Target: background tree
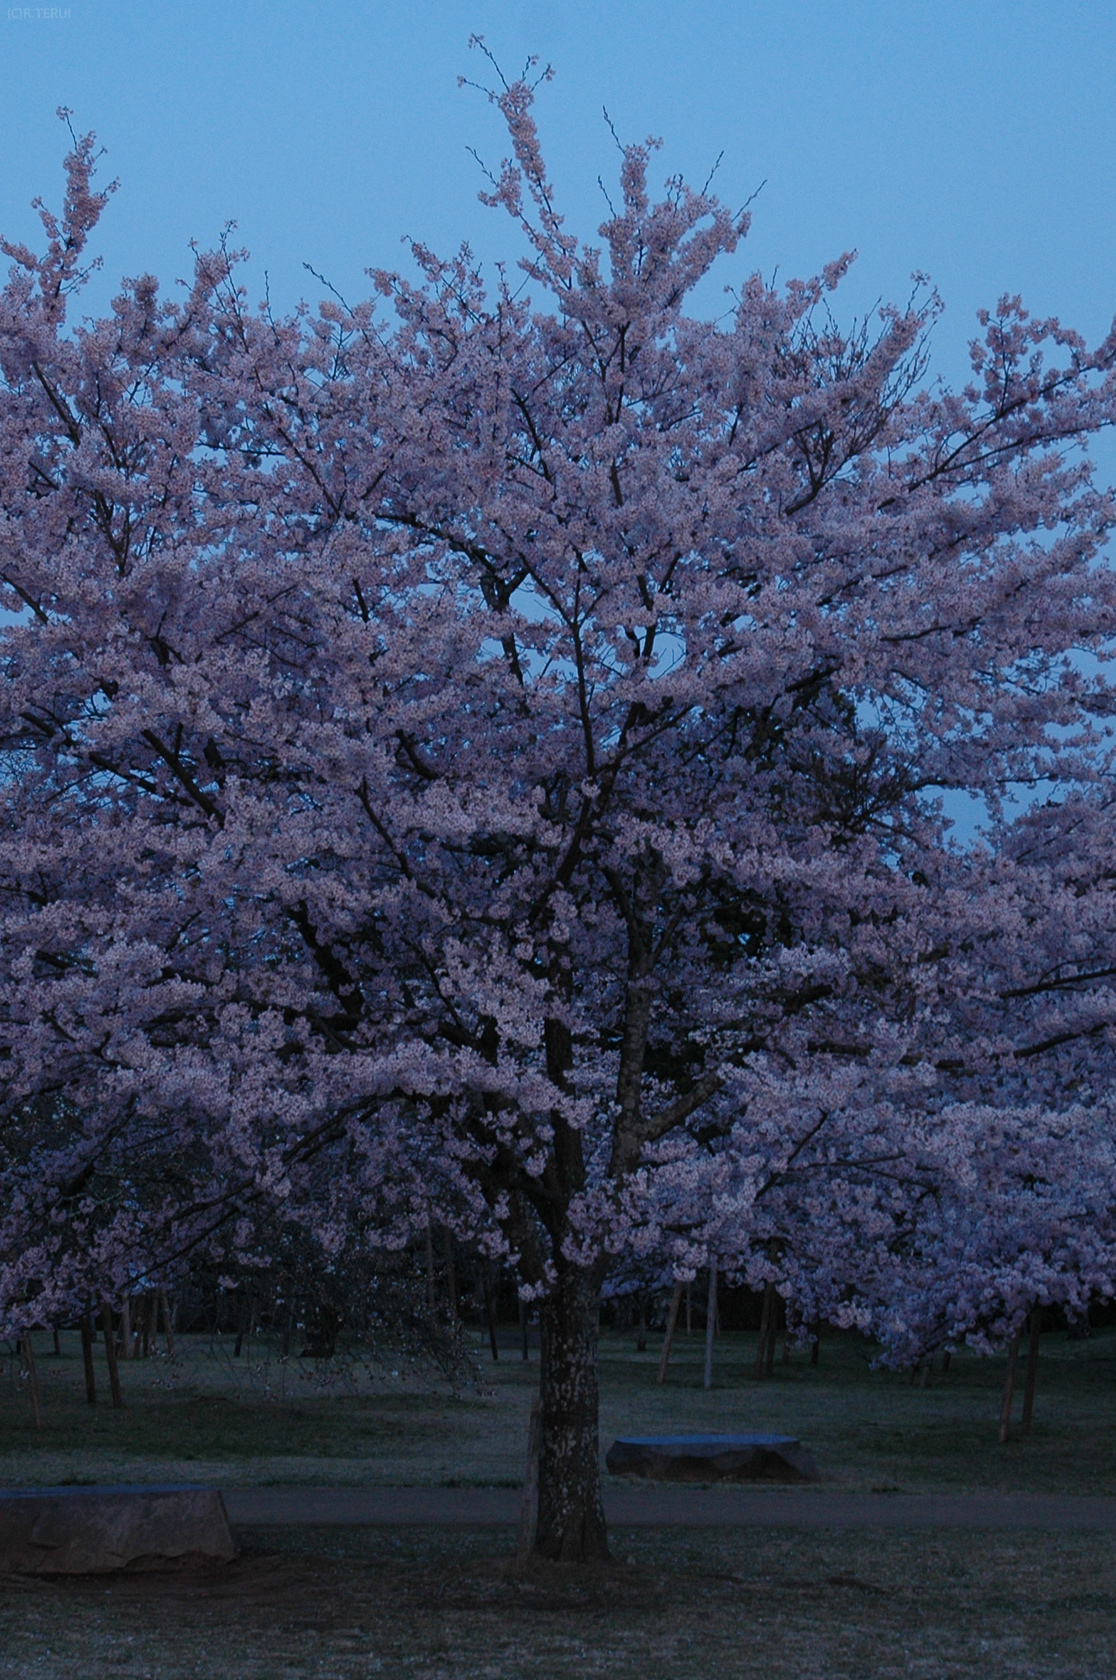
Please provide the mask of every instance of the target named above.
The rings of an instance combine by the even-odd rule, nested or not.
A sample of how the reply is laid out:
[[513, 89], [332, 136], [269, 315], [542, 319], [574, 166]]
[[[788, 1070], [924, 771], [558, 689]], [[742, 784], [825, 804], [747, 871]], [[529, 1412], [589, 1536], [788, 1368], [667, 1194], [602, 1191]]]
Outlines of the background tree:
[[[572, 1560], [606, 1553], [598, 1474], [595, 1344], [599, 1291], [616, 1255], [654, 1247], [664, 1200], [744, 1227], [758, 1187], [811, 1149], [843, 1170], [850, 1147], [865, 1174], [952, 1072], [941, 1056], [942, 1018], [957, 1022], [959, 955], [996, 913], [949, 852], [941, 789], [999, 798], [1016, 782], [1096, 776], [1113, 695], [1076, 653], [1104, 654], [1113, 630], [1113, 578], [1099, 561], [1112, 513], [1075, 444], [1112, 418], [1116, 339], [1096, 351], [1006, 299], [973, 352], [972, 387], [948, 394], [925, 382], [933, 297], [841, 332], [826, 306], [849, 261], [779, 292], [750, 277], [721, 322], [684, 314], [691, 290], [740, 241], [748, 221], [678, 182], [650, 201], [647, 145], [624, 149], [618, 207], [588, 247], [566, 233], [544, 172], [525, 84], [498, 94], [514, 147], [490, 194], [522, 224], [528, 289], [503, 278], [489, 295], [467, 251], [448, 263], [417, 247], [420, 282], [377, 274], [377, 301], [279, 320], [247, 309], [228, 251], [201, 257], [186, 301], [164, 302], [150, 277], [127, 283], [107, 319], [67, 327], [66, 311], [103, 198], [91, 192], [91, 144], [75, 146], [63, 218], [44, 213], [45, 255], [18, 248], [0, 312], [0, 568], [13, 617], [3, 628], [0, 1035], [8, 1154], [3, 1290], [14, 1323], [31, 1293], [54, 1290], [76, 1219], [107, 1265], [221, 1239], [251, 1246], [253, 1209], [278, 1208], [328, 1246], [355, 1220], [397, 1243], [431, 1215], [513, 1264], [542, 1324], [538, 1553]], [[149, 1173], [143, 1206], [85, 1194], [92, 1175], [123, 1159]], [[24, 1131], [29, 1102], [68, 1104], [65, 1137]]]

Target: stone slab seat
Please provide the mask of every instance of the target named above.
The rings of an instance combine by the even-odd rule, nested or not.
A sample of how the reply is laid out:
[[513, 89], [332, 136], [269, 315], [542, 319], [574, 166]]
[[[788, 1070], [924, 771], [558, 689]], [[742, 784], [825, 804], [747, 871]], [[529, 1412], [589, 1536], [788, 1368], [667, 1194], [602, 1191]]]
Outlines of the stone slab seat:
[[813, 1458], [796, 1437], [766, 1434], [725, 1434], [618, 1438], [606, 1454], [606, 1466], [611, 1474], [677, 1481], [710, 1481], [719, 1480], [795, 1482], [818, 1482], [822, 1478]]
[[39, 1575], [105, 1573], [141, 1563], [149, 1567], [193, 1557], [230, 1561], [236, 1554], [222, 1497], [218, 1489], [186, 1484], [164, 1485], [62, 1487], [0, 1491], [0, 1571]]

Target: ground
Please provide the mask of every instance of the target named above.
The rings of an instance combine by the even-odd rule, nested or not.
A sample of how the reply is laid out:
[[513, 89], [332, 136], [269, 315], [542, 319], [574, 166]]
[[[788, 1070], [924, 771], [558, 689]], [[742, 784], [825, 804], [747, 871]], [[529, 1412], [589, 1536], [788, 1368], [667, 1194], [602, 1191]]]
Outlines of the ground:
[[[501, 1531], [246, 1529], [236, 1565], [100, 1581], [6, 1582], [0, 1595], [0, 1678], [144, 1675], [154, 1680], [307, 1679], [509, 1680], [607, 1675], [612, 1680], [716, 1680], [719, 1675], [804, 1680], [968, 1680], [1111, 1680], [1116, 1673], [1115, 1540], [1103, 1534], [635, 1530], [612, 1532], [614, 1564], [603, 1571], [508, 1575], [509, 1536]], [[161, 1358], [124, 1366], [126, 1410], [84, 1404], [76, 1338], [65, 1337], [60, 1360], [41, 1336], [38, 1360], [46, 1428], [37, 1433], [13, 1361], [0, 1375], [0, 1478], [6, 1486], [96, 1480], [514, 1485], [521, 1479], [525, 1418], [538, 1368], [504, 1349], [498, 1366], [478, 1356], [474, 1381], [457, 1397], [416, 1375], [361, 1380], [329, 1393], [258, 1346], [251, 1360], [233, 1361], [220, 1343], [185, 1341], [174, 1364]], [[1046, 1337], [1033, 1439], [996, 1445], [1002, 1362], [961, 1358], [927, 1390], [870, 1367], [870, 1351], [851, 1338], [827, 1338], [816, 1371], [799, 1352], [765, 1384], [750, 1377], [755, 1338], [728, 1336], [718, 1346], [717, 1387], [700, 1388], [700, 1338], [682, 1346], [664, 1389], [654, 1385], [656, 1350], [638, 1356], [630, 1336], [603, 1339], [603, 1446], [619, 1431], [770, 1429], [802, 1435], [834, 1486], [922, 1491], [970, 1488], [1116, 1494], [1116, 1335], [1102, 1332], [1083, 1342]]]

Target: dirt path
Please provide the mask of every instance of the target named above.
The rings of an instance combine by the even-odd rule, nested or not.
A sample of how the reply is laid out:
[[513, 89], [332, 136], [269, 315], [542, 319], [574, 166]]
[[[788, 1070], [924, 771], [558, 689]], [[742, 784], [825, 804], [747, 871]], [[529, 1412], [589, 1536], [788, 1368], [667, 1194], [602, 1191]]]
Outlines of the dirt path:
[[[845, 1493], [833, 1491], [648, 1485], [605, 1489], [606, 1519], [617, 1527], [725, 1527], [766, 1526], [820, 1529], [933, 1528], [1074, 1530], [1087, 1529], [1116, 1530], [1116, 1497], [1037, 1494], [961, 1494]], [[229, 1519], [238, 1528], [297, 1525], [320, 1526], [371, 1526], [422, 1525], [464, 1528], [506, 1527], [519, 1521], [520, 1493], [511, 1489], [478, 1488], [300, 1487], [223, 1488]]]

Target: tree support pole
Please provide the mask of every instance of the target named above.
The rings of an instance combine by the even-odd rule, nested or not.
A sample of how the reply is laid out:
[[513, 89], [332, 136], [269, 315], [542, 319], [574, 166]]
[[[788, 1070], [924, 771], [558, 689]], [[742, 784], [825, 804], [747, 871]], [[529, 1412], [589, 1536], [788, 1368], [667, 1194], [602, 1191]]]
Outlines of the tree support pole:
[[678, 1321], [680, 1309], [686, 1285], [679, 1280], [675, 1285], [670, 1306], [662, 1351], [656, 1379], [658, 1385], [664, 1384]]

